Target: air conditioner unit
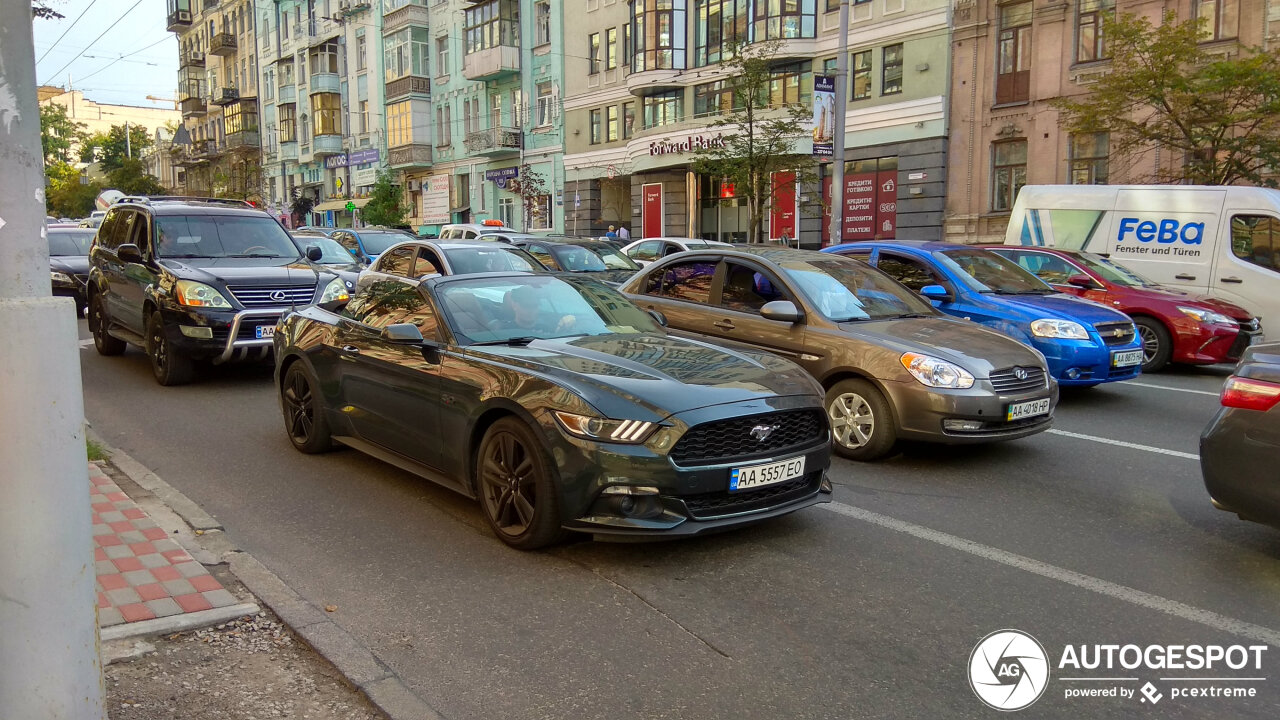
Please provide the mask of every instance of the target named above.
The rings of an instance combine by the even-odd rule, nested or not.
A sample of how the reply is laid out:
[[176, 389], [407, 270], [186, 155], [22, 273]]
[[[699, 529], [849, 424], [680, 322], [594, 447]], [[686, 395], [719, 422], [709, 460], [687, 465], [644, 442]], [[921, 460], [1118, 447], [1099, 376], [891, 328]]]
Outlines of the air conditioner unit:
[[178, 22], [184, 23], [188, 23], [188, 24], [192, 22], [192, 15], [190, 11], [183, 10], [179, 10], [177, 13], [177, 18]]
[[409, 191], [419, 191], [421, 188], [421, 181], [416, 179], [410, 179], [407, 183], [407, 187]]

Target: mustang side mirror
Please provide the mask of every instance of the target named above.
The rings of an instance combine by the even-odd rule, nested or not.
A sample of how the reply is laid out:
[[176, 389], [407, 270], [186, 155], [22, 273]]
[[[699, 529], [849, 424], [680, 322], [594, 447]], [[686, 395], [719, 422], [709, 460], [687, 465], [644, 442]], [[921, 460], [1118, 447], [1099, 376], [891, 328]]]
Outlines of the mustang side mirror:
[[668, 327], [668, 322], [666, 316], [656, 309], [651, 308], [646, 311], [657, 323], [663, 327]]
[[305, 249], [305, 257], [312, 262], [317, 262], [321, 260], [323, 256], [322, 250], [317, 245], [307, 245]]
[[1087, 289], [1093, 289], [1097, 287], [1097, 285], [1091, 277], [1085, 274], [1077, 274], [1068, 277], [1067, 282], [1070, 285]]
[[117, 256], [122, 262], [143, 264], [144, 259], [140, 250], [136, 244], [126, 243], [117, 247]]
[[424, 339], [419, 328], [415, 325], [407, 323], [386, 325], [381, 332], [381, 338], [385, 341], [398, 344], [422, 344]]
[[782, 300], [776, 300], [767, 303], [760, 308], [760, 315], [766, 319], [783, 322], [792, 323], [796, 323], [802, 319], [803, 314], [792, 301]]
[[925, 286], [920, 289], [919, 294], [930, 300], [939, 301], [946, 301], [951, 299], [951, 295], [943, 285], [934, 284]]

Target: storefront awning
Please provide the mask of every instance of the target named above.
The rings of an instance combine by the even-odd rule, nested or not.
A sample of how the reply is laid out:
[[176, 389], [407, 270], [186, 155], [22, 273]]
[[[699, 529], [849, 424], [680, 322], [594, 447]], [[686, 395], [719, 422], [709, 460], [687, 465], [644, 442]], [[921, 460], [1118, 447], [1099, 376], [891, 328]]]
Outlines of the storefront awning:
[[370, 198], [359, 198], [348, 200], [343, 199], [326, 201], [315, 205], [312, 210], [314, 212], [345, 210], [347, 203], [350, 202], [354, 204], [356, 208], [362, 208], [369, 202]]

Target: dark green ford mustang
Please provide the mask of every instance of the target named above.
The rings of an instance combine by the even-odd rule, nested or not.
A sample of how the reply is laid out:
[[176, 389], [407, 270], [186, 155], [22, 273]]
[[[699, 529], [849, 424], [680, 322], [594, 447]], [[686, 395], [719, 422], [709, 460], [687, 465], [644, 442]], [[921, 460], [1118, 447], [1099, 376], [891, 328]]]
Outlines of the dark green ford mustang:
[[568, 530], [618, 539], [690, 535], [759, 521], [831, 499], [828, 479], [830, 436], [819, 387], [799, 366], [771, 355], [669, 336], [653, 317], [599, 281], [578, 277], [505, 273], [430, 278], [421, 282], [382, 280], [364, 285], [343, 309], [312, 306], [284, 317], [274, 337], [277, 383], [289, 439], [302, 452], [326, 451], [335, 440], [480, 500], [485, 516], [499, 538], [516, 548], [533, 549], [556, 541]]

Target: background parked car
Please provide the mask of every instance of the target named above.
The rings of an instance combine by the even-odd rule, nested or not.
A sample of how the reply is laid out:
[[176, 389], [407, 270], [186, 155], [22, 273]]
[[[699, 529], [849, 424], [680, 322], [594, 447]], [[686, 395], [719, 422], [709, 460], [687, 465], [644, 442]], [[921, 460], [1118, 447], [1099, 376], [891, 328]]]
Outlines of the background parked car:
[[415, 240], [401, 243], [391, 247], [367, 270], [362, 273], [360, 283], [362, 287], [370, 282], [392, 278], [415, 282], [432, 275], [470, 274], [496, 272], [518, 272], [545, 273], [543, 266], [523, 249], [502, 243], [496, 243], [483, 240], [464, 241], [460, 240]]
[[624, 282], [641, 268], [611, 243], [604, 241], [576, 238], [544, 237], [522, 235], [512, 238], [511, 243], [524, 249], [548, 270], [587, 274], [615, 286]]
[[1280, 466], [1275, 462], [1280, 456], [1280, 342], [1248, 347], [1231, 377], [1225, 382], [1221, 395], [1221, 408], [1202, 435], [1200, 442], [1200, 459], [1206, 487], [1215, 506], [1237, 514], [1243, 519], [1280, 527]]
[[826, 248], [822, 251], [862, 258], [926, 298], [942, 312], [987, 326], [1032, 346], [1046, 357], [1051, 374], [1063, 385], [1090, 386], [1105, 382], [1131, 379], [1139, 374], [1143, 355], [1132, 319], [1118, 311], [1061, 293], [1006, 258], [973, 246], [934, 242], [855, 242]]
[[359, 229], [339, 229], [332, 232], [330, 236], [348, 250], [357, 261], [368, 264], [372, 262], [391, 245], [416, 237], [410, 233], [384, 228], [371, 227]]
[[672, 254], [693, 249], [705, 249], [717, 247], [732, 247], [729, 243], [692, 238], [672, 237], [637, 239], [623, 246], [622, 251], [643, 268], [649, 263]]
[[1015, 439], [1049, 428], [1059, 392], [1039, 353], [997, 332], [945, 317], [916, 294], [860, 261], [808, 251], [756, 246], [745, 248], [710, 248], [669, 256], [646, 267], [621, 289], [639, 305], [662, 312], [672, 329], [765, 349], [799, 363], [822, 384], [837, 451], [850, 459], [873, 460], [889, 453], [899, 438], [944, 443], [971, 443]]
[[565, 275], [506, 274], [432, 277], [418, 284], [387, 280], [364, 286], [340, 315], [316, 306], [286, 316], [276, 337], [277, 379], [286, 430], [294, 446], [305, 453], [326, 450], [333, 439], [478, 500], [495, 535], [514, 548], [533, 549], [555, 542], [568, 530], [615, 537], [684, 536], [757, 522], [828, 500], [829, 435], [817, 385], [796, 365], [763, 353], [735, 352], [667, 335], [652, 317], [597, 280]]
[[358, 262], [347, 249], [329, 236], [313, 231], [295, 231], [290, 234], [301, 253], [307, 254], [308, 247], [315, 246], [319, 251], [319, 256], [311, 260], [341, 278], [346, 285], [349, 291], [354, 290], [361, 271], [365, 269], [365, 264]]
[[93, 229], [70, 227], [49, 227], [47, 233], [50, 261], [52, 290], [54, 295], [68, 297], [75, 299], [78, 315], [82, 314], [87, 306], [87, 284], [89, 276], [89, 250], [95, 234]]
[[1049, 248], [996, 245], [987, 248], [1013, 261], [1062, 292], [1071, 294], [1118, 309], [1132, 318], [1143, 346], [1143, 372], [1155, 372], [1169, 363], [1206, 364], [1237, 361], [1247, 347], [1262, 340], [1261, 320], [1237, 305], [1209, 297], [1200, 296], [1154, 283], [1111, 259], [1087, 252]]

